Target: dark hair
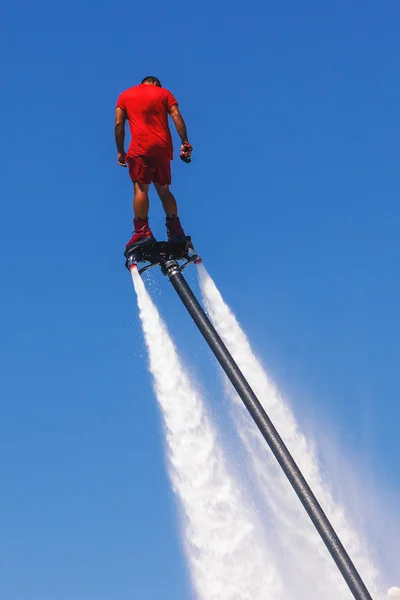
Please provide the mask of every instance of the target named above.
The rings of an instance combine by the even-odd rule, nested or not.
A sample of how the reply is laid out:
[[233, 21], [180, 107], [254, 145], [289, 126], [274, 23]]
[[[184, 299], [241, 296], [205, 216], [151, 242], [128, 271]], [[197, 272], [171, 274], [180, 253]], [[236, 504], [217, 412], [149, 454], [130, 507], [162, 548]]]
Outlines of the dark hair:
[[153, 76], [147, 76], [142, 80], [141, 84], [148, 83], [154, 84], [157, 86], [162, 87], [161, 83], [159, 79]]

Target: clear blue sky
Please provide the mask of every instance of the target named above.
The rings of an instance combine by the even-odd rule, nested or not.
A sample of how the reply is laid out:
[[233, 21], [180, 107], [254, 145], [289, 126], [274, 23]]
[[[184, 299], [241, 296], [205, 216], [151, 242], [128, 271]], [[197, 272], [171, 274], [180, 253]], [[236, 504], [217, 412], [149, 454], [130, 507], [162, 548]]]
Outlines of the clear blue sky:
[[[117, 167], [113, 136], [114, 106], [119, 92], [153, 73], [178, 97], [194, 149], [192, 165], [174, 161], [174, 186], [184, 223], [215, 280], [300, 419], [328, 422], [344, 452], [367, 465], [380, 484], [400, 495], [399, 426], [400, 359], [399, 206], [400, 5], [394, 0], [326, 3], [318, 0], [232, 3], [150, 3], [111, 4], [103, 1], [21, 2], [3, 6], [1, 22], [0, 183], [2, 206], [0, 249], [1, 301], [0, 462], [2, 489], [0, 496], [0, 596], [6, 600], [129, 600], [183, 600], [189, 598], [188, 580], [175, 519], [175, 508], [164, 466], [159, 416], [151, 386], [132, 285], [121, 254], [131, 231], [131, 185], [126, 172]], [[178, 343], [204, 376], [215, 377], [214, 363], [164, 277], [152, 275], [152, 289]], [[163, 235], [162, 210], [153, 196], [151, 219], [156, 236]]]

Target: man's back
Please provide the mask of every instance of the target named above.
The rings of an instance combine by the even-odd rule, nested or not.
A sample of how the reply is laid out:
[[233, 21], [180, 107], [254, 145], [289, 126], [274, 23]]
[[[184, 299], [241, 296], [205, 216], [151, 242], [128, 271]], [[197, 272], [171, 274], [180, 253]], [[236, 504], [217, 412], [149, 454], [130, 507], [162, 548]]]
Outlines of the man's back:
[[172, 106], [177, 105], [177, 101], [169, 91], [163, 88], [152, 85], [140, 84], [124, 91], [118, 99], [117, 106], [125, 111], [131, 133], [131, 141], [127, 156], [131, 157], [144, 156], [165, 156], [172, 159], [173, 151], [172, 139], [168, 123], [168, 115]]

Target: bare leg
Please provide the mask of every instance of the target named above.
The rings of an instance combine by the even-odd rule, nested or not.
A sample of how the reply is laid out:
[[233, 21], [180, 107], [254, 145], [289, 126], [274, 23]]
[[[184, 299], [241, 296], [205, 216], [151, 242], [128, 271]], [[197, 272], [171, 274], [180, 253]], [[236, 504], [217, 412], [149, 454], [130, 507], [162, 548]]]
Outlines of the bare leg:
[[159, 183], [154, 183], [154, 185], [163, 205], [166, 216], [170, 218], [178, 216], [178, 210], [176, 201], [174, 195], [170, 192], [169, 185], [165, 185], [161, 186]]
[[162, 202], [166, 216], [167, 235], [169, 240], [185, 236], [185, 233], [181, 225], [178, 213], [177, 204], [175, 198], [169, 189], [169, 185], [162, 186], [155, 183], [156, 190]]
[[142, 220], [146, 220], [148, 215], [149, 209], [149, 202], [148, 193], [149, 185], [135, 182], [134, 185], [134, 195], [133, 208], [135, 217]]

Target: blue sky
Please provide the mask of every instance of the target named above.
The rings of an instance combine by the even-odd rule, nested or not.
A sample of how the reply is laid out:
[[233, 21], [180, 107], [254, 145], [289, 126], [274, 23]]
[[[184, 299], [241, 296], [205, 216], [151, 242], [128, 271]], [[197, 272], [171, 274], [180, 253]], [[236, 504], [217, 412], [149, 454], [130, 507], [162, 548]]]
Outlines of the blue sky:
[[[2, 596], [8, 600], [157, 599], [188, 599], [189, 585], [175, 519], [175, 507], [165, 470], [159, 416], [152, 390], [130, 277], [124, 268], [122, 252], [131, 231], [131, 185], [126, 172], [117, 167], [113, 136], [114, 105], [119, 92], [154, 73], [178, 97], [194, 149], [192, 165], [174, 161], [173, 182], [183, 222], [227, 301], [232, 306], [258, 352], [306, 427], [327, 422], [343, 452], [368, 467], [373, 480], [398, 496], [400, 489], [399, 392], [400, 388], [399, 247], [399, 126], [400, 8], [395, 0], [323, 3], [315, 1], [178, 4], [170, 6], [155, 0], [150, 15], [144, 3], [118, 6], [103, 2], [23, 2], [3, 7], [0, 42], [2, 61], [0, 187], [3, 204], [0, 272], [3, 288], [1, 297], [0, 466], [3, 491], [0, 497], [0, 555]], [[214, 363], [164, 277], [151, 275], [151, 288], [178, 344], [203, 376], [215, 377]], [[153, 194], [151, 221], [156, 236], [163, 233], [163, 213]]]

